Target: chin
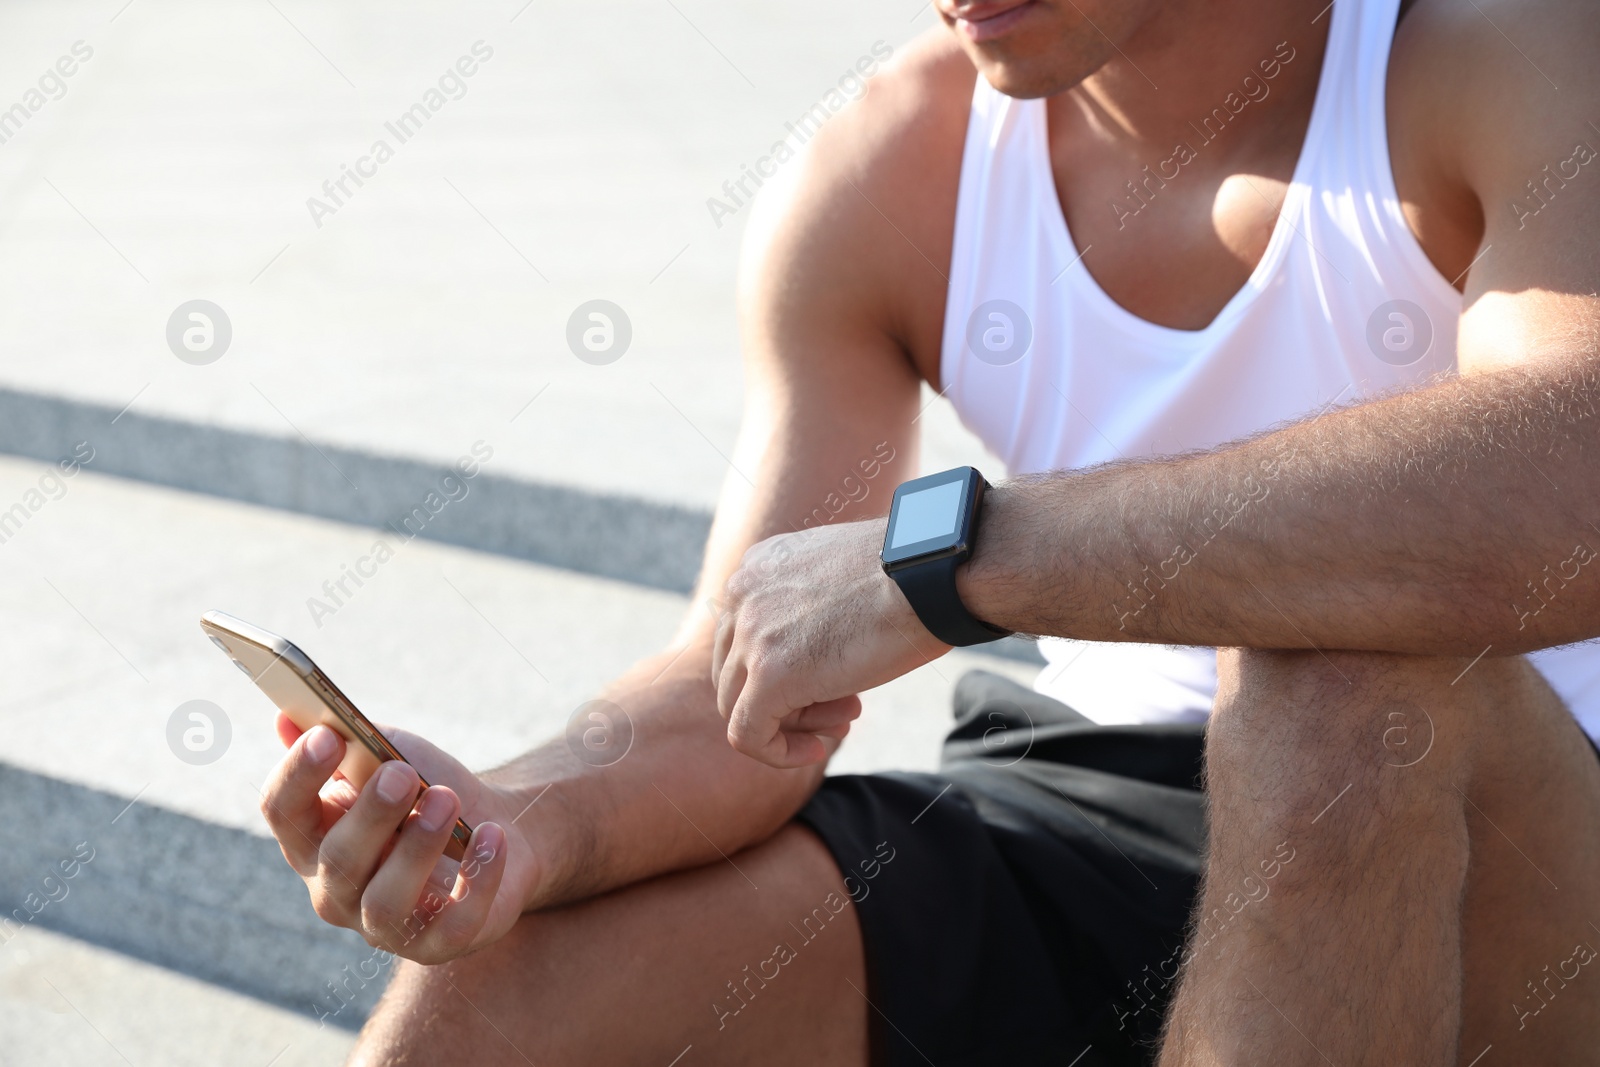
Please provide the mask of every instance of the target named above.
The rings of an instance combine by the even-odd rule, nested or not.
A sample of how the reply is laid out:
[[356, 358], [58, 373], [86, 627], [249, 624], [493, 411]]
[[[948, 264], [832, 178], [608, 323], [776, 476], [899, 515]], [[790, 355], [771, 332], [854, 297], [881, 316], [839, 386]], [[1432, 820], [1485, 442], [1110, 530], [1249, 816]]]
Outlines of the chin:
[[[1101, 67], [1115, 54], [1114, 47], [1075, 7], [1064, 12], [1049, 0], [1035, 0], [1026, 6], [1026, 16], [1007, 30], [987, 40], [975, 40], [958, 30], [948, 15], [940, 15], [978, 71], [998, 92], [1017, 98], [1039, 98], [1070, 90]], [[1142, 16], [1142, 4], [1132, 2], [1109, 11], [1096, 10], [1092, 16], [1101, 26], [1111, 25], [1114, 32], [1130, 30]], [[1085, 7], [1105, 7], [1104, 2], [1086, 0]]]
[[1007, 96], [1022, 99], [1032, 99], [1050, 96], [1069, 89], [1080, 82], [1097, 68], [1082, 70], [1056, 63], [1035, 61], [994, 60], [973, 54], [972, 59], [979, 72], [994, 89]]

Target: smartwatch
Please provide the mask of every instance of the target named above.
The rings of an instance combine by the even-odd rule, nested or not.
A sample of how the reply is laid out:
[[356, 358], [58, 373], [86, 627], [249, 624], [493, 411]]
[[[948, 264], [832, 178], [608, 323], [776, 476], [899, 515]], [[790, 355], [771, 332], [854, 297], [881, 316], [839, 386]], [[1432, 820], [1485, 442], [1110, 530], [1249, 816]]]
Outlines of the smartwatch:
[[993, 641], [1011, 633], [981, 621], [967, 611], [957, 592], [956, 569], [970, 558], [983, 494], [989, 484], [974, 467], [962, 467], [905, 482], [895, 489], [881, 556], [883, 570], [896, 582], [924, 626], [941, 641], [952, 646], [967, 646]]

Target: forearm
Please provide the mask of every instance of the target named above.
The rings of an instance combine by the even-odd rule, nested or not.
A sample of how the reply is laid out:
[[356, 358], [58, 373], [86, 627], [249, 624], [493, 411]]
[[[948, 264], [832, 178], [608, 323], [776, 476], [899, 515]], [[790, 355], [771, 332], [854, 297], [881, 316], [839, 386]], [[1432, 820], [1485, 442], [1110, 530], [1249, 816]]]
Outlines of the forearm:
[[531, 804], [515, 823], [543, 867], [527, 908], [541, 908], [581, 899], [665, 872], [721, 860], [773, 834], [806, 802], [821, 780], [822, 767], [781, 772], [749, 759], [730, 748], [710, 677], [708, 638], [703, 636], [684, 650], [670, 649], [635, 666], [600, 696], [625, 711], [633, 732], [631, 747], [619, 761], [600, 768], [578, 758], [564, 738], [558, 738], [485, 775], [485, 780]]
[[1600, 487], [1596, 410], [1600, 384], [1592, 364], [1571, 360], [1468, 378], [1338, 411], [1212, 452], [1021, 479], [992, 493], [973, 562], [962, 570], [962, 595], [977, 615], [1009, 629], [1089, 639], [1248, 647], [1316, 647], [1475, 655], [1492, 644], [1498, 652], [1523, 651], [1600, 634], [1600, 567], [1587, 566], [1600, 550], [1600, 508], [1592, 504]]

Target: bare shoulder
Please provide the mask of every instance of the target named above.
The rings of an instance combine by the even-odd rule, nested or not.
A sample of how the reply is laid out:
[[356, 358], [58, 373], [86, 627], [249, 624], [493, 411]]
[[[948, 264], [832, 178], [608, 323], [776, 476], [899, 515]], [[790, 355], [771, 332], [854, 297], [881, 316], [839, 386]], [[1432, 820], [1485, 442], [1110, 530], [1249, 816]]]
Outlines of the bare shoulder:
[[[1498, 140], [1516, 142], [1527, 136], [1566, 136], [1560, 125], [1595, 108], [1600, 81], [1593, 58], [1600, 43], [1600, 4], [1594, 0], [1419, 0], [1405, 12], [1396, 33], [1390, 72], [1391, 111], [1397, 106], [1433, 119], [1479, 129], [1490, 123], [1501, 123]], [[1459, 130], [1435, 128], [1431, 132], [1442, 145], [1461, 140]]]
[[936, 364], [962, 154], [975, 71], [941, 28], [926, 33], [896, 51], [879, 73], [867, 80], [863, 96], [821, 125], [801, 148], [796, 159], [763, 186], [747, 226], [740, 300], [746, 312], [782, 317], [826, 315], [887, 334], [923, 366], [926, 352]]
[[[1391, 154], [1403, 201], [1422, 218], [1419, 234], [1438, 264], [1429, 236], [1464, 267], [1496, 213], [1516, 213], [1512, 192], [1573, 157], [1600, 148], [1600, 133], [1588, 121], [1600, 112], [1600, 67], [1593, 58], [1600, 50], [1600, 4], [1592, 0], [1419, 0], [1405, 12], [1396, 33], [1388, 77]], [[1600, 192], [1599, 166], [1593, 179]]]

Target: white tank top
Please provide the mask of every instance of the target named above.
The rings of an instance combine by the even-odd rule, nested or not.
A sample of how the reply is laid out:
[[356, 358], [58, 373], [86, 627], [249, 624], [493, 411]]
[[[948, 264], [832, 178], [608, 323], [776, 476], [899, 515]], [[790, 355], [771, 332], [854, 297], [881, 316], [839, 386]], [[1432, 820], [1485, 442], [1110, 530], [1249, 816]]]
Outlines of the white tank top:
[[[963, 156], [941, 355], [942, 380], [960, 418], [1017, 474], [1212, 447], [1316, 411], [1453, 370], [1461, 296], [1428, 260], [1403, 217], [1390, 166], [1385, 109], [1386, 70], [1400, 0], [1336, 0], [1310, 125], [1275, 230], [1247, 283], [1203, 330], [1181, 330], [1150, 323], [1112, 301], [1086, 270], [1061, 210], [1050, 162], [1045, 101], [1011, 99], [977, 79]], [[1047, 662], [1036, 687], [1102, 723], [1204, 720], [1216, 688], [1215, 650], [1047, 639], [1040, 643]], [[1592, 736], [1600, 736], [1600, 647], [1590, 644], [1539, 653], [1532, 658]], [[1311, 57], [1283, 48], [1210, 113], [1197, 112], [1188, 148], [1197, 157], [1272, 88], [1270, 60], [1306, 63]], [[1139, 174], [1118, 212], [1127, 228], [1152, 224], [1136, 214], [1141, 201], [1161, 196], [1163, 180], [1183, 180], [1184, 157], [1176, 153]], [[1138, 607], [1131, 595], [1118, 611]]]

